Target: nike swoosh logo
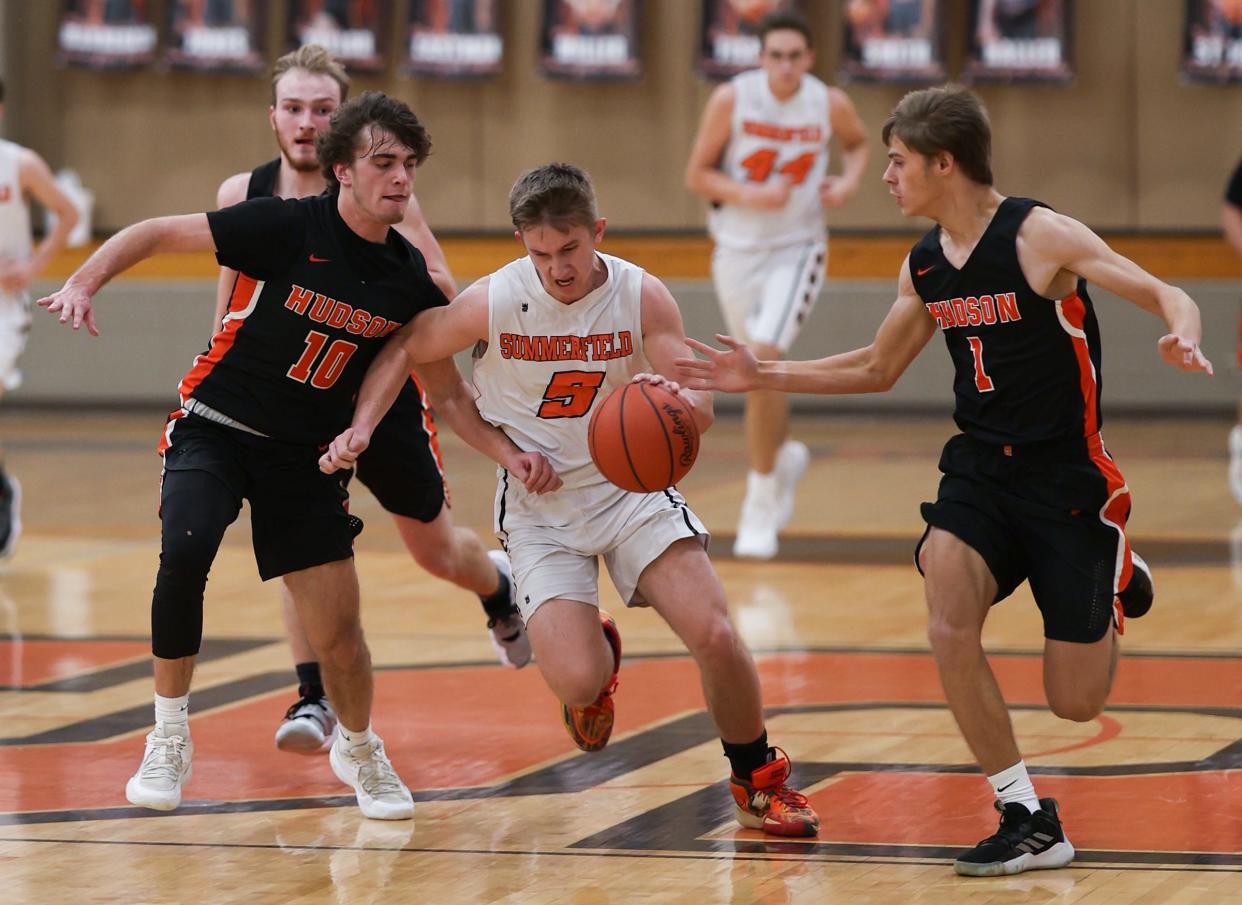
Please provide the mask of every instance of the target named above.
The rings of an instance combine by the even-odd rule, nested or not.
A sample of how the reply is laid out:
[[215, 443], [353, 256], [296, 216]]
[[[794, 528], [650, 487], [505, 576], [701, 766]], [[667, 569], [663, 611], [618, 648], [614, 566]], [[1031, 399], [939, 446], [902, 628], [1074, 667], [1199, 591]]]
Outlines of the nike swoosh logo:
[[[934, 269], [935, 265], [934, 265], [923, 268], [919, 268], [916, 272], [916, 275], [920, 277], [924, 275]], [[314, 260], [313, 256], [311, 260]]]
[[997, 790], [999, 794], [1002, 793], [1013, 785], [1016, 784], [1017, 780], [1015, 780]]
[[319, 263], [330, 262], [330, 259], [319, 257], [313, 254], [309, 254], [309, 261], [312, 263]]

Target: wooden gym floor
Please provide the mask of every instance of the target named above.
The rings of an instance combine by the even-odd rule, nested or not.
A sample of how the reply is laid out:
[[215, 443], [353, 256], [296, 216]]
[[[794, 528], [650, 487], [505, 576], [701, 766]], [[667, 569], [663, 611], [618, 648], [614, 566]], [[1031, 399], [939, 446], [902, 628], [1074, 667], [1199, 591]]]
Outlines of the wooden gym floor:
[[[607, 750], [591, 756], [574, 749], [535, 668], [513, 672], [494, 665], [476, 600], [419, 572], [372, 498], [360, 489], [354, 507], [368, 524], [357, 545], [366, 626], [377, 669], [376, 726], [418, 802], [416, 820], [396, 824], [365, 820], [322, 758], [279, 753], [271, 736], [294, 690], [275, 586], [257, 581], [244, 517], [229, 533], [207, 588], [206, 642], [192, 700], [196, 772], [182, 809], [170, 815], [131, 808], [122, 794], [151, 722], [147, 610], [158, 551], [156, 443], [161, 413], [4, 412], [0, 419], [10, 469], [23, 481], [25, 533], [16, 556], [0, 566], [0, 702], [0, 903], [105, 903], [666, 903], [1216, 903], [1242, 899], [1242, 515], [1226, 489], [1225, 420], [1113, 420], [1105, 434], [1135, 494], [1131, 537], [1155, 568], [1159, 599], [1151, 615], [1129, 624], [1111, 706], [1091, 724], [1063, 723], [1046, 712], [1040, 682], [1040, 624], [1026, 589], [995, 610], [985, 636], [1039, 792], [1059, 798], [1079, 858], [1071, 868], [996, 880], [957, 878], [950, 858], [995, 828], [988, 793], [943, 703], [925, 640], [920, 580], [908, 557], [921, 528], [916, 505], [935, 494], [936, 455], [952, 427], [946, 417], [822, 417], [795, 424], [815, 453], [780, 560], [760, 565], [727, 558], [744, 470], [739, 423], [725, 419], [706, 439], [701, 459], [681, 489], [717, 536], [713, 548], [737, 622], [760, 662], [772, 738], [795, 758], [797, 779], [824, 817], [818, 840], [781, 842], [737, 827], [730, 818], [725, 761], [704, 712], [695, 669], [654, 613], [623, 609], [605, 583], [603, 601], [617, 615], [625, 643], [616, 732]], [[450, 436], [443, 437], [457, 519], [491, 540], [492, 468]]]

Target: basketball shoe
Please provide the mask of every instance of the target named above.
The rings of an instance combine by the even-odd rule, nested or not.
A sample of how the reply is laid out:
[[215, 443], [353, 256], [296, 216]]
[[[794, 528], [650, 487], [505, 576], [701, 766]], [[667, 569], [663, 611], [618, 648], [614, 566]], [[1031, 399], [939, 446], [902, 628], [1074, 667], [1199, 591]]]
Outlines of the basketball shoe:
[[778, 534], [791, 520], [794, 509], [796, 487], [807, 469], [810, 456], [807, 446], [799, 441], [787, 440], [778, 451], [773, 471], [766, 475], [751, 471], [748, 475], [748, 488], [739, 519], [733, 551], [734, 557], [770, 560], [776, 554], [778, 547]]
[[126, 796], [129, 802], [137, 806], [158, 810], [172, 810], [180, 806], [183, 786], [192, 778], [193, 743], [189, 737], [174, 733], [165, 734], [160, 724], [147, 736], [143, 759], [138, 770], [128, 781], [126, 787]]
[[348, 748], [339, 734], [330, 747], [329, 760], [333, 771], [340, 780], [354, 788], [359, 806], [364, 816], [375, 819], [392, 820], [411, 819], [414, 814], [414, 804], [411, 794], [397, 774], [386, 754], [382, 740], [372, 733], [370, 740]]
[[1228, 440], [1229, 458], [1228, 476], [1230, 489], [1235, 500], [1242, 505], [1242, 424], [1234, 426], [1230, 431]]
[[769, 748], [769, 762], [752, 772], [749, 779], [730, 775], [730, 787], [735, 803], [735, 817], [743, 827], [762, 830], [773, 835], [800, 837], [816, 835], [819, 827], [819, 817], [811, 807], [806, 796], [788, 787], [786, 783], [791, 771], [791, 763], [787, 755], [781, 748]]
[[562, 721], [577, 746], [584, 751], [592, 752], [602, 750], [609, 740], [614, 723], [615, 705], [612, 696], [618, 685], [618, 676], [621, 659], [621, 641], [617, 627], [612, 617], [600, 609], [599, 616], [604, 634], [613, 652], [614, 668], [612, 675], [594, 702], [581, 709], [562, 704]]
[[6, 472], [0, 471], [0, 558], [6, 558], [12, 555], [22, 531], [21, 516], [21, 486], [17, 479]]
[[996, 833], [982, 841], [955, 861], [955, 872], [965, 876], [997, 876], [1017, 874], [1027, 870], [1058, 868], [1070, 864], [1076, 852], [1065, 835], [1059, 818], [1057, 801], [1050, 798], [1040, 799], [1040, 809], [1033, 814], [1022, 804], [1013, 802], [1004, 805], [998, 800], [993, 804], [1001, 814], [1000, 824]]
[[327, 750], [335, 736], [337, 720], [334, 710], [326, 697], [303, 694], [287, 711], [284, 719], [275, 733], [275, 745], [280, 750], [304, 754], [316, 754]]
[[1145, 560], [1132, 550], [1131, 554], [1132, 564], [1132, 575], [1129, 583], [1117, 596], [1122, 605], [1122, 610], [1126, 618], [1138, 618], [1146, 614], [1154, 602], [1154, 586], [1151, 571]]
[[489, 608], [489, 600], [484, 599], [484, 607], [489, 616], [487, 624], [490, 640], [499, 661], [502, 665], [514, 668], [522, 668], [531, 661], [531, 646], [517, 604], [517, 591], [508, 554], [500, 550], [488, 550], [488, 555], [507, 587], [507, 599], [502, 608]]

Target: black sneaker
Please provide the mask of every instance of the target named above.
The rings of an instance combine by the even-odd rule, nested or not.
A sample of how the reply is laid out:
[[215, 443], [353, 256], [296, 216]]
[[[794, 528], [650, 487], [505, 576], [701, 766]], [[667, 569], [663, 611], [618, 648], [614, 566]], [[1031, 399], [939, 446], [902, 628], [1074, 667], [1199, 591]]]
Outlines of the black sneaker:
[[1040, 810], [1032, 814], [1022, 804], [995, 802], [995, 807], [1002, 814], [998, 831], [955, 860], [956, 873], [966, 876], [997, 876], [1017, 874], [1027, 870], [1058, 868], [1069, 865], [1074, 857], [1074, 848], [1065, 836], [1059, 819], [1057, 802], [1051, 798], [1040, 799]]
[[6, 558], [12, 555], [22, 531], [21, 518], [21, 487], [18, 481], [6, 472], [0, 471], [0, 558]]
[[1131, 550], [1132, 572], [1130, 583], [1118, 595], [1125, 618], [1133, 619], [1145, 615], [1151, 607], [1154, 599], [1154, 587], [1150, 569], [1146, 562], [1136, 553]]

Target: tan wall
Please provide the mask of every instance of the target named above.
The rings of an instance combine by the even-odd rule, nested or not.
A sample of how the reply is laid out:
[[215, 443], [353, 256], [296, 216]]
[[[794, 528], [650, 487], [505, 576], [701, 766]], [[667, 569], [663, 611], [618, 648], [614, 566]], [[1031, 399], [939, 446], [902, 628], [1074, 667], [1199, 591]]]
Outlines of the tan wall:
[[[681, 173], [702, 104], [712, 86], [691, 74], [699, 0], [648, 0], [642, 42], [647, 75], [638, 83], [578, 83], [543, 80], [534, 74], [540, 0], [505, 0], [506, 71], [502, 77], [485, 81], [414, 80], [401, 75], [358, 79], [358, 88], [380, 87], [410, 102], [432, 131], [438, 149], [421, 174], [418, 191], [431, 223], [439, 230], [502, 230], [508, 186], [522, 168], [556, 158], [580, 163], [596, 174], [603, 208], [615, 229], [699, 229], [702, 206], [682, 188]], [[979, 88], [991, 111], [996, 132], [995, 162], [1002, 191], [1035, 195], [1101, 229], [1216, 229], [1222, 185], [1242, 150], [1242, 87], [1183, 85], [1177, 73], [1183, 3], [1170, 0], [1081, 0], [1076, 4], [1077, 80], [1070, 87], [998, 86]], [[55, 167], [73, 165], [97, 195], [97, 227], [111, 230], [141, 217], [211, 207], [219, 180], [269, 157], [274, 147], [265, 120], [268, 86], [265, 77], [148, 71], [114, 73], [58, 68], [52, 62], [57, 4], [48, 0], [0, 0], [5, 5], [5, 51], [10, 97], [6, 134], [39, 149]], [[862, 193], [833, 219], [842, 228], [907, 229], [879, 182], [882, 155], [878, 147]], [[831, 77], [840, 36], [835, 0], [809, 0], [810, 18], [822, 45], [817, 75]], [[848, 88], [873, 133], [905, 89], [893, 86], [856, 85]], [[286, 3], [271, 0], [271, 47], [277, 46]], [[946, 0], [949, 21], [964, 21], [964, 0]], [[951, 63], [961, 59], [963, 37], [953, 35], [948, 48]]]

